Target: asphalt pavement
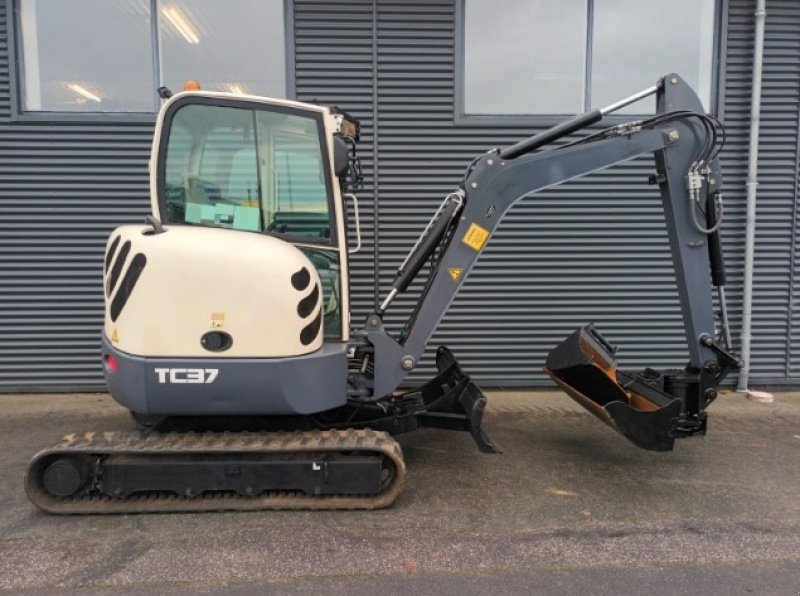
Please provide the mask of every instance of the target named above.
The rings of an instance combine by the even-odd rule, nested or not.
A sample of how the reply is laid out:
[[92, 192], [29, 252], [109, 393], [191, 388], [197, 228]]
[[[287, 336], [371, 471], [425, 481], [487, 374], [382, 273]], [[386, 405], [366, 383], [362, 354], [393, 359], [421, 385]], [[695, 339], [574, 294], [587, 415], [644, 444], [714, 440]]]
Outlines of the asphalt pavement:
[[485, 426], [504, 451], [502, 455], [482, 455], [466, 434], [429, 429], [399, 438], [409, 469], [407, 487], [392, 509], [373, 512], [276, 512], [64, 517], [45, 515], [28, 502], [21, 483], [28, 458], [69, 431], [134, 429], [128, 414], [103, 394], [0, 396], [0, 591], [18, 594], [86, 593], [159, 594], [453, 594], [800, 594], [800, 393], [780, 393], [773, 404], [754, 403], [737, 394], [724, 394], [710, 409], [709, 436], [678, 441], [672, 453], [649, 453], [635, 448], [558, 392], [493, 392]]

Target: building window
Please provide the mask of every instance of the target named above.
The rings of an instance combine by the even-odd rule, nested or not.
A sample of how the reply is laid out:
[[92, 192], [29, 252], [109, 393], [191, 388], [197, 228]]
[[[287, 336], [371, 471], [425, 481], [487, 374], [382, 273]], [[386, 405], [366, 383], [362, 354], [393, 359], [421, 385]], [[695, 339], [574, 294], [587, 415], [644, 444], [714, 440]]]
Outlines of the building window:
[[203, 89], [282, 97], [286, 96], [286, 73], [284, 0], [130, 0], [19, 0], [19, 47], [21, 54], [20, 95], [22, 110], [30, 112], [153, 112], [158, 109], [157, 87], [164, 85], [179, 91], [188, 79], [199, 81]]
[[31, 111], [124, 111], [142, 112], [151, 111], [155, 108], [153, 89], [157, 87], [153, 73], [153, 55], [151, 41], [151, 11], [147, 1], [129, 2], [109, 2], [105, 0], [22, 0], [20, 7], [20, 24], [24, 70], [22, 96], [24, 109]]
[[286, 68], [283, 0], [159, 0], [158, 20], [159, 24], [161, 75], [160, 83], [174, 89], [181, 89], [186, 79], [198, 79], [204, 89], [226, 91], [234, 93], [286, 97]]
[[[652, 85], [658, 77], [676, 71], [697, 91], [706, 108], [710, 107], [716, 0], [498, 0], [463, 0], [462, 65], [462, 115], [527, 115], [572, 114], [603, 106]], [[622, 113], [645, 113], [654, 111], [654, 106], [641, 103], [625, 108]]]

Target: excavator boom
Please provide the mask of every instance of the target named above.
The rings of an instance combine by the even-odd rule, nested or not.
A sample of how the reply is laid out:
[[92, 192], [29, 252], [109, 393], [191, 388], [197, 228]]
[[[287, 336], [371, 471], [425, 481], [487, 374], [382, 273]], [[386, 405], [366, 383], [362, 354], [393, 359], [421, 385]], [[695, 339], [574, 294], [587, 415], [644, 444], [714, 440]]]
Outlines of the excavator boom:
[[[725, 340], [727, 329], [716, 325], [711, 285], [723, 290], [724, 274], [717, 218], [721, 213], [721, 176], [717, 159], [716, 121], [705, 115], [697, 95], [676, 73], [662, 77], [657, 85], [610, 106], [583, 114], [503, 150], [492, 150], [477, 158], [469, 168], [461, 186], [448, 196], [426, 235], [398, 271], [393, 287], [378, 312], [368, 317], [362, 333], [375, 347], [374, 394], [381, 395], [393, 391], [422, 355], [430, 337], [507, 211], [519, 200], [538, 191], [642, 155], [655, 155], [656, 171], [650, 180], [660, 188], [690, 360], [685, 370], [617, 372], [613, 348], [592, 326], [577, 331], [551, 353], [544, 370], [572, 397], [640, 447], [657, 450], [671, 450], [675, 438], [706, 432], [706, 407], [716, 396], [716, 389], [727, 373], [741, 365]], [[380, 317], [395, 296], [406, 288], [422, 264], [436, 251], [435, 269], [426, 284], [414, 313], [397, 341], [386, 341]], [[566, 144], [544, 149], [547, 145], [632, 102], [656, 94], [657, 115], [641, 121], [619, 125]], [[721, 305], [725, 313], [724, 295], [721, 291]]]

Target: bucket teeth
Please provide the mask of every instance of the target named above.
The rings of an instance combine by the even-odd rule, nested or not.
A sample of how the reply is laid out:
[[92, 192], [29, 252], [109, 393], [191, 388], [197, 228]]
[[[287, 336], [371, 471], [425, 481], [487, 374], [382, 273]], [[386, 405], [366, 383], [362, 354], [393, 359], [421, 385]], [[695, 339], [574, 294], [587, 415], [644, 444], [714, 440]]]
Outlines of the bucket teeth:
[[544, 371], [556, 382], [559, 387], [585, 408], [638, 446], [648, 450], [663, 451], [671, 450], [676, 436], [675, 430], [681, 411], [681, 401], [635, 375], [616, 370], [615, 350], [591, 325], [578, 329], [552, 350], [548, 356]]

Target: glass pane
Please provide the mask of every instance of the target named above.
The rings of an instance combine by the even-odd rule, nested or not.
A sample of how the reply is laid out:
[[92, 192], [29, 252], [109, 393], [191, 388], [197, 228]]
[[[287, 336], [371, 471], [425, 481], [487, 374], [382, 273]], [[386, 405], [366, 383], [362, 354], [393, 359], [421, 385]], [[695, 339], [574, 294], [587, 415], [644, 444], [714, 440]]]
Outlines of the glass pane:
[[162, 83], [174, 91], [180, 91], [187, 80], [198, 80], [203, 89], [279, 97], [286, 97], [286, 69], [283, 0], [159, 0], [159, 24]]
[[466, 114], [554, 114], [582, 112], [585, 65], [587, 0], [465, 0], [464, 63], [464, 108]]
[[150, 3], [146, 0], [129, 0], [125, 2], [110, 2], [106, 0], [20, 0], [20, 29], [24, 68], [23, 89], [24, 110], [100, 112], [109, 111], [153, 112], [156, 106], [156, 87], [153, 75]]
[[269, 182], [265, 190], [264, 210], [269, 231], [296, 236], [329, 238], [330, 230], [327, 189], [321, 151], [321, 144], [317, 121], [307, 117], [259, 111], [256, 116], [258, 125], [259, 149], [262, 158], [270, 167], [266, 175]]
[[259, 205], [258, 168], [256, 158], [256, 140], [254, 132], [253, 111], [246, 109], [191, 105], [179, 109], [173, 118], [168, 140], [165, 168], [165, 221], [169, 223], [185, 223], [251, 230], [262, 229]]
[[189, 105], [179, 109], [172, 117], [167, 145], [164, 187], [164, 218], [167, 223], [183, 223], [276, 233], [309, 240], [329, 238], [331, 230], [328, 195], [318, 122], [316, 118], [271, 111], [202, 105]]
[[[595, 3], [594, 19], [591, 102], [594, 107], [604, 106], [654, 84], [659, 77], [671, 72], [677, 72], [696, 90], [707, 110], [710, 105], [714, 28], [714, 0], [605, 0]], [[651, 98], [620, 111], [626, 113], [654, 113], [655, 101]]]

